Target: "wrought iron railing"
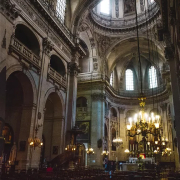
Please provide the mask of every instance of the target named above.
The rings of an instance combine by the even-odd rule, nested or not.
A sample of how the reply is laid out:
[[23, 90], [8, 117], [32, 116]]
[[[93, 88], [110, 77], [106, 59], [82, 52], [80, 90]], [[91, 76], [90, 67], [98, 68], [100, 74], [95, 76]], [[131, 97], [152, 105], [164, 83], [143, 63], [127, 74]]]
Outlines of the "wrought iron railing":
[[16, 38], [13, 36], [12, 36], [10, 45], [10, 49], [15, 52], [19, 55], [21, 56], [30, 63], [39, 68], [40, 68], [41, 64], [41, 62], [40, 57], [36, 55], [21, 42]]
[[57, 84], [62, 85], [66, 90], [67, 87], [66, 82], [66, 78], [65, 78], [62, 76], [55, 70], [51, 67], [49, 65], [48, 73], [48, 77], [55, 81]]

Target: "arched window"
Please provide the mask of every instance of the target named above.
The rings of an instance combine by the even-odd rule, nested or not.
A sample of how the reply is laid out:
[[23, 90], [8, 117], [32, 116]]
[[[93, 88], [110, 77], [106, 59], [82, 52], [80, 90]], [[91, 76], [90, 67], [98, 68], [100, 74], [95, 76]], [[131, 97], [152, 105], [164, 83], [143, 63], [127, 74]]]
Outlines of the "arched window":
[[65, 15], [66, 1], [67, 0], [57, 0], [56, 9], [57, 13], [57, 17], [63, 22], [64, 22]]
[[127, 69], [126, 72], [125, 77], [126, 75], [126, 90], [134, 90], [134, 84], [133, 75], [133, 71], [131, 69]]
[[110, 1], [108, 0], [102, 0], [100, 6], [100, 11], [101, 13], [109, 15], [110, 13]]
[[113, 71], [110, 76], [110, 85], [113, 86]]
[[157, 75], [156, 70], [154, 66], [151, 66], [149, 69], [149, 87], [152, 88], [156, 88], [157, 86]]

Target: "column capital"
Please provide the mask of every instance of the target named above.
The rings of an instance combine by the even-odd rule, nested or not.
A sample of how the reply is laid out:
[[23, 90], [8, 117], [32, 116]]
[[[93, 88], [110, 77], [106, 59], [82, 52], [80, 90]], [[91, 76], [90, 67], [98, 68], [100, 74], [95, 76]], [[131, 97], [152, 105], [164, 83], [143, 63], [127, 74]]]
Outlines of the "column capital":
[[79, 64], [79, 59], [81, 56], [77, 50], [77, 48], [73, 50], [75, 51], [72, 52], [72, 62], [74, 62], [78, 64]]
[[162, 110], [163, 111], [167, 110], [167, 103], [163, 103], [161, 104], [160, 105], [160, 106]]
[[49, 41], [47, 37], [46, 37], [44, 38], [43, 39], [43, 47], [46, 54], [49, 55], [49, 54], [52, 50], [54, 46], [50, 40]]
[[80, 69], [77, 63], [75, 62], [69, 62], [68, 64], [68, 68], [70, 75], [77, 76], [80, 71]]
[[125, 107], [118, 107], [119, 112], [122, 114], [124, 113], [125, 109]]

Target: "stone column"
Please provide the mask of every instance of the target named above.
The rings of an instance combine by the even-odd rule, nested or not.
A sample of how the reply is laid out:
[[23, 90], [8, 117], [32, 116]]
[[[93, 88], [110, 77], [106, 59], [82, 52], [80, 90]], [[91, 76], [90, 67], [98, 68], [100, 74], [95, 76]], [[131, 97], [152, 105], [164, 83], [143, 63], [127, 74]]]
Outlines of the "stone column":
[[[64, 117], [54, 117], [53, 121], [53, 125], [52, 140], [52, 147], [54, 146], [58, 146], [58, 154], [61, 154], [63, 150], [62, 151], [63, 144], [62, 146], [63, 133], [64, 135], [63, 129], [64, 125], [63, 127], [64, 123]], [[52, 157], [51, 159], [55, 158], [58, 155], [53, 155], [52, 153]]]
[[[35, 111], [36, 107], [35, 104], [33, 107], [24, 105], [23, 109], [22, 110], [21, 122], [20, 126], [19, 130], [20, 129], [18, 141], [18, 150], [17, 154], [16, 161], [18, 161], [17, 169], [27, 169], [29, 166], [30, 151], [30, 147], [28, 141], [27, 141], [31, 133], [31, 130], [34, 126]], [[38, 168], [39, 163], [38, 161], [36, 168], [37, 166]]]
[[173, 96], [174, 114], [175, 127], [177, 139], [178, 155], [179, 157], [177, 158], [178, 157], [174, 158], [177, 160], [178, 159], [179, 161], [177, 162], [176, 163], [176, 167], [179, 168], [179, 164], [180, 159], [180, 130], [179, 132], [180, 126], [180, 88], [179, 90], [180, 85], [179, 82], [180, 84], [177, 74], [178, 74], [177, 69], [178, 66], [177, 61], [180, 61], [178, 60], [177, 60], [174, 54], [174, 49], [172, 44], [171, 43], [170, 37], [169, 34], [165, 34], [165, 39], [166, 45], [165, 52], [165, 56], [169, 63], [170, 68], [171, 82], [172, 92]]
[[[42, 139], [42, 133], [43, 127], [40, 126], [43, 124], [44, 116], [44, 98], [45, 92], [43, 88], [44, 83], [46, 83], [47, 79], [47, 74], [48, 64], [50, 57], [50, 52], [51, 52], [53, 48], [53, 44], [47, 37], [43, 39], [42, 44], [43, 47], [42, 56], [41, 66], [42, 68], [39, 73], [40, 74], [39, 77], [37, 93], [37, 107], [35, 108], [35, 112], [34, 117], [31, 121], [30, 133], [29, 136], [30, 138], [34, 138], [36, 135], [41, 141]], [[29, 162], [28, 167], [33, 168], [39, 168], [40, 157], [41, 153], [41, 148], [39, 147], [30, 147], [29, 145]], [[36, 126], [37, 128], [37, 133], [36, 130]]]
[[66, 121], [65, 130], [68, 131], [72, 129], [75, 125], [76, 117], [76, 107], [77, 89], [77, 76], [79, 71], [78, 60], [80, 56], [79, 57], [79, 53], [75, 53], [74, 56], [73, 61], [69, 62], [68, 67], [69, 72], [68, 77], [68, 90], [67, 99], [66, 110], [67, 108], [66, 115]]
[[167, 131], [168, 128], [167, 127], [168, 123], [166, 115], [167, 105], [167, 103], [164, 103], [160, 105], [162, 112], [162, 117], [161, 115], [163, 127], [163, 137], [164, 135], [166, 139], [168, 136], [168, 129]]
[[119, 109], [120, 115], [120, 138], [122, 138], [123, 142], [123, 143], [120, 147], [120, 153], [118, 159], [123, 161], [127, 159], [126, 158], [124, 155], [124, 150], [126, 150], [122, 147], [126, 147], [125, 143], [126, 145], [126, 132], [125, 127], [126, 129], [125, 125], [124, 121], [125, 123], [124, 113], [125, 109], [126, 108], [122, 107], [117, 108]]
[[103, 139], [103, 136], [102, 131], [104, 131], [104, 124], [102, 128], [102, 126], [104, 119], [105, 112], [104, 111], [104, 103], [105, 95], [102, 93], [93, 93], [91, 99], [92, 97], [92, 103], [91, 126], [91, 146], [94, 150], [95, 151], [95, 155], [92, 156], [91, 159], [90, 165], [96, 165], [100, 166], [102, 165], [102, 161], [100, 157], [101, 157], [102, 149], [97, 147], [97, 142], [99, 139]]

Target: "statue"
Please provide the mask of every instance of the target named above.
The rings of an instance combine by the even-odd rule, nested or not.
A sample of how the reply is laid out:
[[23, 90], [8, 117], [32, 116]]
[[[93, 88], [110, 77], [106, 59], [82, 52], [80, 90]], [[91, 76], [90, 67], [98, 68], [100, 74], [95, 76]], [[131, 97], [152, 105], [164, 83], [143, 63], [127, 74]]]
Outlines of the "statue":
[[14, 164], [16, 159], [17, 151], [17, 147], [15, 141], [13, 146], [12, 146], [9, 158], [9, 162], [10, 164]]

